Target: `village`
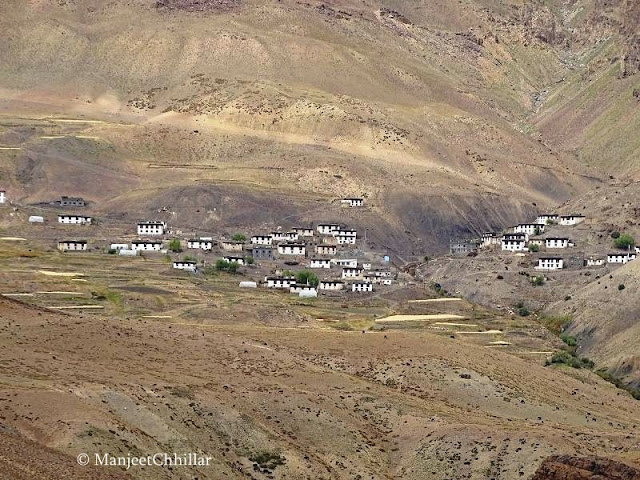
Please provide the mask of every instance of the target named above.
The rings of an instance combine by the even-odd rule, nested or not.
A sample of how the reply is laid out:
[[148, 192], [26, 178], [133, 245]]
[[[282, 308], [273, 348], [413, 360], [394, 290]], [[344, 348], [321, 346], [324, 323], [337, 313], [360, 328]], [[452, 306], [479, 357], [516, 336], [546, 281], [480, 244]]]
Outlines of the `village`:
[[[91, 252], [122, 256], [161, 255], [170, 256], [172, 269], [195, 275], [219, 271], [243, 274], [243, 280], [238, 283], [239, 288], [265, 288], [288, 292], [306, 298], [316, 297], [320, 293], [341, 292], [370, 293], [379, 287], [388, 287], [397, 281], [398, 274], [392, 265], [390, 255], [360, 248], [364, 242], [356, 230], [340, 223], [319, 223], [314, 226], [293, 226], [287, 229], [276, 227], [269, 231], [258, 231], [243, 233], [185, 236], [181, 229], [174, 229], [165, 220], [143, 220], [131, 226], [131, 234], [135, 233], [135, 238], [103, 240], [89, 239], [86, 230], [80, 230], [98, 224], [103, 220], [78, 212], [89, 205], [83, 198], [62, 196], [60, 200], [38, 204], [68, 210], [53, 216], [59, 225], [67, 225], [79, 228], [71, 236], [56, 239], [55, 248], [64, 253]], [[339, 200], [344, 209], [363, 207], [365, 199], [349, 197]], [[29, 224], [38, 225], [54, 220], [45, 215], [29, 215]], [[7, 192], [1, 191], [0, 203], [7, 204]]]
[[[613, 232], [612, 237], [615, 245], [619, 251], [610, 251], [606, 253], [594, 251], [595, 247], [580, 248], [579, 253], [563, 256], [557, 252], [570, 251], [585, 245], [578, 245], [574, 239], [566, 235], [567, 230], [585, 222], [586, 216], [578, 214], [561, 215], [554, 213], [540, 214], [533, 223], [521, 223], [510, 228], [505, 232], [485, 232], [478, 240], [450, 241], [450, 254], [454, 256], [476, 256], [481, 250], [507, 252], [522, 257], [531, 254], [533, 270], [543, 272], [557, 271], [565, 269], [579, 269], [585, 267], [599, 267], [607, 264], [622, 265], [634, 260], [640, 252], [640, 247], [634, 245], [633, 238], [627, 241], [624, 237], [619, 241], [620, 232]], [[555, 232], [562, 230], [561, 235]]]

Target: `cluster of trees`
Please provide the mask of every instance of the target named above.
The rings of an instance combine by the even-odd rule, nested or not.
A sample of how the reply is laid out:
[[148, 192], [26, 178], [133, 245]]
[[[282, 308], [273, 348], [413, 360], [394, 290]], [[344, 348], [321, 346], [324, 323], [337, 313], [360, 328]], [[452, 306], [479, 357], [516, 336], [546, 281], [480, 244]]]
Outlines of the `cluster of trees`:
[[635, 241], [634, 237], [629, 234], [624, 233], [620, 235], [620, 232], [615, 231], [611, 233], [611, 236], [614, 240], [614, 246], [619, 249], [623, 249], [628, 250], [635, 246]]

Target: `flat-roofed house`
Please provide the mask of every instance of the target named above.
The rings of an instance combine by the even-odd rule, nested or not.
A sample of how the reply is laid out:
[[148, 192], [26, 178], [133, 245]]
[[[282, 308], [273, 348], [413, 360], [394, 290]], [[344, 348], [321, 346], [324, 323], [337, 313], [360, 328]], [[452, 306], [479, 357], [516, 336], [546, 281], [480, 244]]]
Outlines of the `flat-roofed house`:
[[164, 235], [166, 231], [167, 227], [166, 222], [158, 221], [146, 221], [137, 223], [137, 231], [138, 235]]
[[528, 241], [528, 235], [524, 233], [516, 233], [512, 234], [507, 234], [503, 235], [501, 242], [501, 249], [504, 251], [510, 251], [514, 252], [527, 251], [528, 249], [527, 243]]
[[309, 268], [323, 268], [327, 269], [331, 267], [331, 261], [330, 259], [318, 258], [312, 258], [309, 264]]
[[174, 261], [173, 264], [173, 268], [176, 269], [190, 272], [195, 273], [197, 270], [197, 263], [194, 261], [190, 261], [184, 260], [182, 261]]
[[62, 251], [86, 251], [88, 245], [87, 241], [83, 240], [64, 240], [58, 242], [58, 249]]
[[358, 266], [358, 262], [357, 259], [331, 259], [331, 262], [337, 266], [342, 267], [352, 268], [356, 268]]
[[295, 278], [291, 277], [267, 277], [265, 280], [267, 288], [286, 289], [288, 290], [292, 286], [296, 284]]
[[223, 256], [223, 259], [230, 263], [236, 262], [235, 263], [242, 266], [246, 265], [245, 258], [241, 256], [240, 256], [227, 255]]
[[344, 288], [344, 282], [337, 280], [321, 280], [319, 283], [319, 289], [322, 290], [336, 291], [343, 290]]
[[631, 261], [636, 259], [636, 252], [625, 252], [623, 253], [611, 253], [607, 255], [607, 263], [616, 264], [625, 264]]
[[545, 228], [545, 224], [533, 223], [523, 223], [517, 225], [513, 227], [513, 233], [524, 233], [530, 235], [538, 235], [544, 232]]
[[536, 223], [546, 225], [558, 223], [559, 215], [557, 214], [539, 214], [536, 220]]
[[341, 278], [345, 279], [346, 278], [358, 278], [362, 275], [362, 270], [358, 268], [343, 268], [342, 271]]
[[212, 250], [213, 246], [213, 240], [197, 239], [187, 239], [187, 247], [190, 249], [198, 249], [206, 251]]
[[251, 249], [251, 256], [256, 260], [263, 260], [270, 261], [274, 260], [273, 248], [265, 246], [256, 246]]
[[564, 268], [564, 262], [562, 258], [558, 257], [539, 257], [537, 264], [533, 269], [540, 270], [559, 270]]
[[124, 249], [128, 249], [129, 248], [129, 244], [123, 243], [114, 243], [110, 244], [110, 250], [114, 250], [117, 251]]
[[226, 251], [242, 252], [244, 248], [244, 244], [243, 242], [231, 241], [222, 241], [221, 244], [222, 249]]
[[569, 215], [561, 215], [559, 218], [559, 223], [560, 225], [569, 226], [575, 225], [580, 223], [584, 221], [586, 217], [584, 215], [576, 214], [573, 214]]
[[584, 266], [590, 267], [591, 266], [602, 266], [605, 264], [606, 260], [605, 258], [599, 257], [591, 256], [584, 259]]
[[163, 245], [162, 241], [156, 240], [136, 240], [131, 242], [131, 250], [140, 251], [160, 251]]
[[84, 199], [80, 197], [76, 197], [62, 196], [60, 201], [59, 202], [60, 206], [65, 207], [85, 207], [86, 203]]
[[251, 244], [254, 245], [261, 245], [268, 246], [272, 245], [273, 239], [271, 235], [253, 235], [250, 240]]
[[275, 231], [277, 232], [271, 232], [272, 241], [277, 242], [293, 242], [299, 239], [299, 233], [293, 231], [283, 232]]
[[318, 233], [325, 235], [331, 235], [335, 233], [340, 230], [340, 225], [331, 223], [322, 223], [317, 225], [317, 229]]
[[337, 252], [337, 247], [336, 245], [332, 245], [322, 244], [323, 245], [318, 245], [315, 247], [315, 251], [317, 254], [324, 255], [335, 255]]
[[4, 189], [0, 189], [0, 204], [5, 204], [7, 201], [7, 197], [6, 192]]
[[314, 229], [311, 227], [295, 227], [291, 230], [296, 233], [301, 237], [313, 237], [314, 235]]
[[364, 198], [348, 197], [347, 198], [343, 198], [341, 201], [342, 204], [345, 205], [352, 207], [360, 207], [364, 205]]
[[351, 291], [354, 292], [373, 292], [373, 284], [369, 282], [355, 282], [351, 284]]
[[302, 243], [286, 243], [278, 245], [278, 253], [282, 255], [293, 255], [304, 256], [306, 253], [306, 245]]
[[573, 246], [573, 244], [569, 238], [563, 237], [546, 237], [545, 240], [545, 248], [567, 248]]
[[88, 216], [80, 215], [75, 215], [59, 214], [58, 217], [58, 223], [65, 224], [92, 224], [92, 217]]
[[494, 232], [486, 232], [482, 234], [481, 243], [481, 247], [490, 247], [496, 245], [500, 245], [501, 241], [501, 237], [498, 233]]

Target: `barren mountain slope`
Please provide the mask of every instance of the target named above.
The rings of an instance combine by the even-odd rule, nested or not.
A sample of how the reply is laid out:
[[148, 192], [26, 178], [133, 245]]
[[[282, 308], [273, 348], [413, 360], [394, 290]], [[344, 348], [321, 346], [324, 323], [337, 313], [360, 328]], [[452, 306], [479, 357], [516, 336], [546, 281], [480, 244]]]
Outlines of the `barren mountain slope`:
[[[198, 468], [133, 468], [126, 473], [135, 478], [267, 478], [252, 465], [259, 454], [281, 455], [286, 463], [271, 469], [275, 478], [350, 478], [481, 479], [489, 475], [497, 479], [528, 478], [548, 454], [603, 455], [638, 463], [638, 404], [593, 374], [570, 376], [499, 351], [423, 332], [370, 332], [256, 327], [239, 321], [234, 325], [183, 325], [146, 319], [116, 320], [94, 315], [63, 315], [0, 299], [0, 368], [3, 436], [17, 435], [75, 457], [81, 452], [141, 455], [160, 451], [199, 452], [213, 456], [211, 466]], [[25, 458], [7, 449], [1, 461], [13, 472], [25, 468]], [[60, 455], [45, 449], [39, 455], [61, 463]], [[110, 468], [95, 468], [97, 474], [109, 474]]]
[[[441, 250], [448, 240], [512, 222], [533, 210], [533, 204], [549, 206], [596, 185], [600, 176], [533, 132], [527, 118], [537, 109], [541, 90], [552, 89], [575, 68], [566, 58], [573, 55], [561, 40], [567, 34], [556, 9], [534, 2], [506, 4], [490, 1], [439, 2], [379, 1], [308, 2], [255, 0], [229, 2], [151, 1], [78, 2], [70, 1], [10, 2], [4, 6], [0, 68], [2, 109], [11, 116], [3, 121], [2, 144], [23, 149], [0, 151], [26, 173], [9, 172], [4, 179], [15, 195], [32, 201], [61, 191], [83, 193], [97, 201], [113, 200], [151, 211], [153, 188], [169, 183], [191, 189], [195, 180], [233, 181], [239, 195], [249, 187], [275, 199], [301, 189], [327, 199], [350, 195], [365, 195], [386, 227], [376, 229], [379, 237], [411, 232], [416, 237], [390, 246], [405, 253]], [[57, 123], [34, 126], [34, 117], [49, 116], [101, 120], [107, 123], [74, 124], [81, 139], [48, 138], [64, 132]], [[69, 184], [64, 172], [70, 163], [86, 186]], [[148, 171], [155, 164], [180, 164], [181, 170]], [[586, 40], [579, 52], [591, 52], [595, 46]], [[284, 218], [296, 212], [281, 211]]]

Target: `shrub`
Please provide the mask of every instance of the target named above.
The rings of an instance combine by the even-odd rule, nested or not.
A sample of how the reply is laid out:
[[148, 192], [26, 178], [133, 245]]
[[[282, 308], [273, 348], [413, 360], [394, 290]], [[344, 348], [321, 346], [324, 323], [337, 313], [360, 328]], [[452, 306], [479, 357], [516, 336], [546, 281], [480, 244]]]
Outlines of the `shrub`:
[[174, 239], [171, 239], [168, 246], [169, 250], [170, 250], [177, 253], [182, 251], [181, 243], [180, 239], [176, 238], [172, 238]]
[[618, 290], [621, 291], [625, 289], [625, 285], [624, 284], [620, 284], [619, 286], [618, 284]]
[[246, 237], [244, 234], [240, 233], [237, 233], [232, 236], [232, 240], [235, 242], [244, 242], [246, 241]]
[[110, 248], [107, 253], [109, 254], [113, 254], [112, 255], [117, 253], [117, 250], [116, 249], [112, 249]]
[[251, 265], [254, 264], [255, 261], [253, 257], [252, 256], [248, 256], [244, 258], [244, 260], [247, 265]]
[[517, 312], [520, 316], [525, 317], [530, 315], [530, 311], [529, 310], [523, 302], [522, 301], [517, 304], [516, 303], [516, 308]]
[[505, 278], [501, 275], [497, 275], [496, 279], [497, 278], [499, 280], [501, 280]]
[[620, 233], [617, 231], [613, 231], [611, 234], [611, 238], [616, 239], [620, 237]]
[[532, 277], [531, 279], [531, 283], [535, 286], [540, 286], [544, 285], [545, 281], [545, 279], [543, 275], [539, 275], [535, 277]]
[[216, 263], [216, 269], [220, 271], [225, 271], [231, 273], [236, 273], [239, 266], [240, 265], [236, 262], [230, 262], [224, 259], [219, 259]]
[[560, 336], [561, 340], [569, 346], [574, 348], [577, 344], [577, 342], [576, 338], [565, 333], [561, 333]]
[[578, 369], [584, 368], [589, 369], [593, 368], [594, 362], [587, 358], [583, 357], [582, 358], [575, 355], [567, 351], [563, 350], [553, 354], [552, 358], [546, 363], [547, 365], [554, 364], [564, 364], [570, 367]]
[[552, 332], [559, 335], [561, 333], [570, 325], [573, 319], [571, 314], [562, 315], [550, 316], [546, 315], [541, 317], [540, 322], [547, 328]]
[[278, 466], [286, 464], [286, 458], [282, 456], [278, 453], [264, 451], [262, 452], [258, 452], [250, 456], [249, 460], [253, 462], [263, 469], [274, 470]]
[[635, 241], [633, 237], [631, 235], [627, 234], [622, 234], [617, 238], [616, 238], [614, 242], [614, 246], [619, 249], [628, 249], [634, 246], [635, 245]]
[[190, 255], [186, 255], [183, 257], [183, 261], [187, 262], [190, 261], [196, 261], [196, 258]]
[[540, 250], [540, 246], [537, 244], [531, 244], [529, 247], [529, 251], [532, 252], [538, 252]]

